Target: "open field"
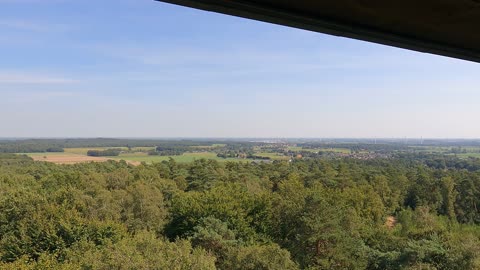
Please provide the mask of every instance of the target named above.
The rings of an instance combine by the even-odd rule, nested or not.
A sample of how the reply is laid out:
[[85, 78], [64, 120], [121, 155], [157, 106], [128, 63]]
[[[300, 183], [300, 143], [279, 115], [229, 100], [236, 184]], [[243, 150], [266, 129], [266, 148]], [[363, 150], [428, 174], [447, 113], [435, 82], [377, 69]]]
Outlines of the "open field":
[[[36, 161], [41, 161], [50, 162], [58, 164], [73, 164], [87, 162], [104, 162], [110, 160], [121, 160], [116, 157], [94, 157], [81, 154], [77, 154], [66, 151], [62, 153], [27, 153], [23, 154], [30, 157]], [[124, 160], [133, 165], [139, 165], [140, 162], [133, 160]], [[76, 151], [78, 150], [73, 150]]]
[[65, 153], [29, 153], [25, 154], [32, 158], [36, 161], [43, 161], [50, 162], [58, 164], [72, 164], [86, 162], [103, 162], [109, 160], [109, 158], [99, 157], [92, 157], [84, 155]]
[[[148, 155], [148, 152], [155, 149], [155, 147], [136, 147], [132, 148], [124, 147], [92, 147], [70, 148], [64, 148], [64, 152], [60, 153], [54, 153], [50, 152], [42, 153], [33, 153], [27, 154], [35, 160], [51, 162], [61, 164], [72, 164], [82, 162], [100, 162], [108, 160], [124, 160], [131, 164], [137, 165], [142, 162], [151, 163], [166, 161], [172, 158], [178, 162], [183, 163], [191, 162], [198, 159], [211, 159], [220, 162], [232, 161], [235, 162], [251, 162], [253, 159], [231, 158], [222, 158], [217, 156], [213, 149], [227, 146], [224, 144], [213, 144], [209, 146], [200, 146], [193, 152], [189, 152], [179, 155], [164, 156], [156, 155]], [[253, 147], [254, 154], [261, 157], [266, 157], [272, 160], [289, 160], [290, 157], [271, 151], [271, 149], [259, 147]], [[310, 148], [304, 149], [298, 146], [289, 146], [287, 149], [294, 151], [300, 151], [317, 152], [321, 151], [325, 152], [344, 153], [348, 154], [352, 151], [346, 148]], [[107, 149], [117, 149], [122, 151], [119, 156], [91, 157], [86, 155], [89, 150], [103, 151]]]
[[456, 154], [457, 157], [464, 158], [474, 157], [475, 158], [480, 158], [480, 153], [459, 153], [461, 154]]
[[197, 146], [192, 146], [192, 148], [203, 149], [208, 149], [217, 148], [224, 147], [227, 145], [225, 144], [211, 144], [213, 145]]
[[[42, 161], [51, 162], [59, 164], [72, 164], [84, 162], [103, 162], [109, 160], [124, 160], [130, 164], [137, 165], [142, 162], [151, 163], [165, 161], [171, 158], [182, 163], [191, 162], [197, 159], [212, 159], [221, 162], [231, 161], [240, 162], [250, 162], [251, 160], [235, 158], [228, 158], [226, 159], [217, 157], [216, 153], [210, 152], [186, 153], [182, 155], [174, 156], [161, 156], [149, 155], [145, 152], [123, 153], [118, 156], [106, 157], [95, 157], [87, 156], [86, 154], [88, 150], [104, 150], [108, 148], [66, 148], [64, 153], [25, 153], [37, 161]], [[152, 148], [136, 149], [134, 150], [149, 150]]]
[[416, 146], [410, 148], [414, 149], [420, 152], [433, 153], [449, 155], [454, 155], [461, 158], [470, 158], [468, 157], [480, 158], [480, 147], [470, 146], [462, 146], [460, 149], [461, 153], [455, 153], [451, 151], [457, 147], [455, 147], [433, 146]]

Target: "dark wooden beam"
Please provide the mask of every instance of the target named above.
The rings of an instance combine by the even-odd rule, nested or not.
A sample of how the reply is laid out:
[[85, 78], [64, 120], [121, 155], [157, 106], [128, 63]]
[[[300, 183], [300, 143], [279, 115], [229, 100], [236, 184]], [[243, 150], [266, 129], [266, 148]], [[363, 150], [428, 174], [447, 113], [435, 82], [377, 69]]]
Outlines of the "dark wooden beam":
[[472, 61], [480, 62], [480, 0], [422, 0], [384, 1], [376, 0], [363, 1], [345, 0], [298, 0], [294, 1], [288, 0], [156, 0], [164, 2], [215, 12], [293, 27], [338, 36], [357, 39], [406, 49], [451, 57]]

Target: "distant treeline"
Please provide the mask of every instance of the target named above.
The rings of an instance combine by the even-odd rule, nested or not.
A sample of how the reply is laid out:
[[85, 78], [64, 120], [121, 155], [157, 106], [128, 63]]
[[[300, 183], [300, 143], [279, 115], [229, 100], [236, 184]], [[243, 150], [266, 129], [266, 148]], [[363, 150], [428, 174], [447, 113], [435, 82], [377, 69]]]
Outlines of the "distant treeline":
[[27, 153], [50, 152], [64, 152], [63, 146], [55, 144], [51, 144], [42, 142], [30, 142], [16, 143], [12, 142], [10, 143], [6, 143], [0, 142], [0, 153]]
[[168, 156], [182, 155], [186, 152], [194, 150], [194, 146], [193, 148], [192, 145], [181, 143], [162, 143], [162, 145], [157, 146], [155, 150], [148, 153], [151, 155]]
[[259, 160], [269, 160], [272, 158], [264, 156], [256, 155], [252, 153], [247, 153], [228, 151], [226, 152], [221, 152], [217, 154], [217, 157], [224, 158], [241, 158]]
[[98, 157], [107, 156], [119, 156], [119, 155], [121, 152], [121, 150], [117, 149], [108, 149], [104, 150], [91, 150], [87, 151], [87, 155], [90, 156]]
[[126, 147], [130, 148], [135, 147], [141, 147], [174, 146], [175, 148], [180, 147], [200, 146], [211, 145], [217, 143], [223, 143], [216, 141], [200, 140], [196, 141], [192, 140], [176, 140], [144, 139], [122, 139], [100, 138], [94, 138], [90, 139], [32, 139], [10, 140], [0, 140], [0, 153], [28, 153], [51, 152], [62, 152], [64, 148], [86, 148], [90, 147], [94, 148], [99, 147]]

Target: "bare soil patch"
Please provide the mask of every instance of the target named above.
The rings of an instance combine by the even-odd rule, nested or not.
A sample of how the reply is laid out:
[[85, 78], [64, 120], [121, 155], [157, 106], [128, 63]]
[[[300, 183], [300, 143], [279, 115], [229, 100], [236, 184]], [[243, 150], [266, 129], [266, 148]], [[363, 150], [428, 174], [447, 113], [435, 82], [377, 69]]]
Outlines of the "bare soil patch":
[[386, 220], [385, 224], [389, 229], [393, 229], [395, 226], [397, 222], [397, 219], [396, 218], [392, 216], [388, 216]]

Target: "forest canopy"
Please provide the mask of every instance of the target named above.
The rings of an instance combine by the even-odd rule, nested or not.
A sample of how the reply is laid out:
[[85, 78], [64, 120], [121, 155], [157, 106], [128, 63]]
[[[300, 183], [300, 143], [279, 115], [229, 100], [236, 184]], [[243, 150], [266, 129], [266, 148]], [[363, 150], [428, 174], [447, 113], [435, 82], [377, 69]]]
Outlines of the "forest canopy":
[[268, 162], [218, 162], [214, 160], [199, 159], [189, 163], [178, 163], [171, 159], [165, 162], [134, 166], [121, 161], [59, 165], [46, 162], [35, 162], [23, 155], [1, 154], [0, 159], [0, 269], [480, 269], [480, 172], [477, 165], [466, 168], [455, 167], [462, 161], [438, 161], [438, 157], [422, 156], [364, 160], [347, 158], [337, 159], [314, 159]]

